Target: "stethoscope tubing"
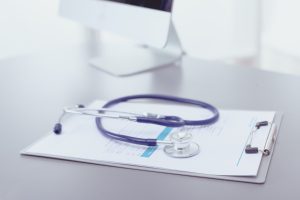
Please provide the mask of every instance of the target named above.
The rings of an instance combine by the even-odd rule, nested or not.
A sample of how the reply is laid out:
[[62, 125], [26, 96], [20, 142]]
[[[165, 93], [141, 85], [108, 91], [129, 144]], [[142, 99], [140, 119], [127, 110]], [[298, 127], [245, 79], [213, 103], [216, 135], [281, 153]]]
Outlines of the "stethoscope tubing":
[[[134, 95], [121, 97], [107, 102], [102, 108], [105, 109], [111, 108], [115, 105], [132, 100], [143, 99], [150, 99], [167, 101], [171, 102], [184, 104], [197, 106], [201, 108], [206, 109], [211, 112], [213, 116], [209, 118], [200, 120], [182, 120], [184, 126], [196, 126], [209, 125], [215, 123], [219, 118], [219, 114], [218, 109], [208, 103], [197, 100], [178, 97], [165, 95], [153, 94], [143, 94], [139, 95]], [[101, 116], [95, 118], [96, 125], [99, 131], [104, 135], [109, 138], [121, 141], [140, 145], [151, 146], [157, 146], [157, 139], [149, 138], [141, 138], [124, 135], [112, 132], [106, 129], [103, 125]], [[161, 125], [161, 124], [153, 122], [153, 119], [149, 120], [142, 120], [136, 122], [156, 124]], [[175, 122], [178, 119], [174, 119]]]

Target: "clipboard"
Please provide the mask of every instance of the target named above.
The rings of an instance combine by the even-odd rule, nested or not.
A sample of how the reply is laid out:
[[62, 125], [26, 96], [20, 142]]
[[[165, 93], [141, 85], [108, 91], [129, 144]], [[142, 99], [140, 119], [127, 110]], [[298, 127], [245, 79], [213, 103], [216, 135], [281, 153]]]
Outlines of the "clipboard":
[[[88, 163], [125, 168], [133, 169], [150, 171], [166, 173], [171, 174], [177, 174], [191, 176], [207, 178], [235, 181], [251, 183], [265, 183], [267, 177], [268, 171], [274, 151], [276, 140], [278, 136], [280, 126], [283, 116], [283, 114], [277, 111], [274, 117], [272, 125], [276, 125], [276, 130], [275, 128], [274, 135], [271, 137], [272, 141], [272, 145], [270, 150], [270, 154], [267, 156], [263, 156], [260, 163], [258, 172], [256, 176], [237, 176], [213, 175], [200, 173], [196, 173], [176, 170], [159, 168], [137, 165], [123, 164], [115, 162], [107, 162], [103, 160], [99, 161], [82, 158], [79, 159], [75, 157], [73, 158], [66, 158], [65, 156], [55, 155], [46, 155], [42, 153], [36, 152], [32, 152], [28, 151], [32, 147], [30, 146], [21, 152], [22, 155], [30, 155], [44, 157], [61, 159], [74, 161]], [[270, 135], [273, 129], [271, 127], [268, 134]]]

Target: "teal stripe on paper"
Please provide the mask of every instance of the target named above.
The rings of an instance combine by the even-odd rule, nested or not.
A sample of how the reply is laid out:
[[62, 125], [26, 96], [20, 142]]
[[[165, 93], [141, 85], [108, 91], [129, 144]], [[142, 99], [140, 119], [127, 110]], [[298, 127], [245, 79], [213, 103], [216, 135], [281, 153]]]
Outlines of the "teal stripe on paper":
[[[165, 140], [170, 133], [173, 129], [174, 128], [166, 127], [158, 136], [156, 139], [159, 140]], [[148, 158], [156, 151], [157, 147], [148, 147], [141, 156], [142, 157]]]

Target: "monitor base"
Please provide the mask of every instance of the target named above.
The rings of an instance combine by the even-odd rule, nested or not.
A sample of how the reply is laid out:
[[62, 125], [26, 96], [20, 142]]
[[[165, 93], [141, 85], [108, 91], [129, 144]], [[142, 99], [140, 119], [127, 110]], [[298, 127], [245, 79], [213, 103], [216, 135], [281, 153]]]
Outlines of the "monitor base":
[[158, 68], [170, 66], [175, 63], [181, 60], [182, 56], [186, 53], [183, 50], [177, 34], [173, 24], [171, 22], [168, 39], [166, 46], [162, 49], [153, 48], [146, 46], [122, 45], [124, 44], [117, 45], [101, 43], [98, 56], [91, 59], [89, 63], [93, 66], [98, 68], [103, 71], [109, 74], [116, 76], [128, 76], [137, 74], [153, 70]]
[[89, 63], [93, 66], [96, 67], [105, 72], [115, 76], [128, 76], [148, 71], [163, 67], [169, 66], [181, 60], [182, 55], [175, 55], [171, 53], [167, 52], [163, 52], [162, 50], [151, 49], [146, 47], [135, 47], [130, 46], [126, 47], [117, 45], [113, 46], [106, 47], [104, 51], [100, 53], [102, 56], [91, 59]]

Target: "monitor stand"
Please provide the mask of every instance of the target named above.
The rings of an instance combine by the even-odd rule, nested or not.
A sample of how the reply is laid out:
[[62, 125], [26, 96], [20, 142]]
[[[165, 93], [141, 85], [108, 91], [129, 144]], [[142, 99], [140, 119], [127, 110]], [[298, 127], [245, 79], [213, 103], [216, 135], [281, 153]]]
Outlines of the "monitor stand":
[[182, 57], [185, 53], [183, 49], [173, 23], [171, 21], [169, 33], [166, 46], [161, 49], [154, 48], [147, 46], [143, 46], [125, 45], [121, 44], [117, 45], [110, 44], [110, 45], [101, 44], [97, 57], [91, 59], [89, 63], [94, 66], [105, 72], [115, 76], [128, 76], [152, 70], [163, 67], [169, 66], [181, 60]]

